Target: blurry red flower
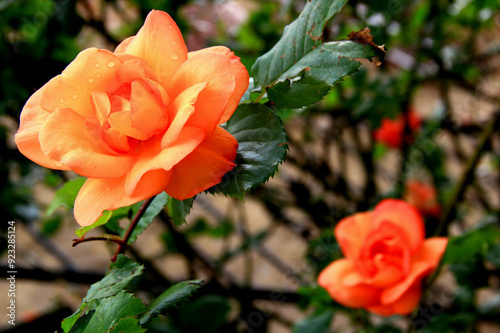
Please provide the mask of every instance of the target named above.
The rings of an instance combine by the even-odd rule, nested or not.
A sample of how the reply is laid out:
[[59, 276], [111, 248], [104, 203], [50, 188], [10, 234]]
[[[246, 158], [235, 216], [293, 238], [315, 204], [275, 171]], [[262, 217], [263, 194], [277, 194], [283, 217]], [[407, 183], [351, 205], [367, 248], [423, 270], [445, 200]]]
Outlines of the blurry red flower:
[[345, 258], [334, 261], [321, 272], [318, 278], [319, 285], [326, 289], [334, 300], [345, 306], [353, 308], [364, 308], [372, 312], [386, 316], [397, 314], [410, 314], [418, 304], [421, 296], [421, 280], [432, 272], [437, 266], [446, 248], [447, 238], [436, 237], [425, 240], [423, 219], [418, 211], [402, 200], [387, 199], [378, 204], [373, 211], [355, 214], [340, 221], [335, 229], [335, 234]]
[[[374, 131], [374, 137], [377, 142], [383, 143], [390, 147], [397, 148], [401, 148], [402, 144], [402, 137], [405, 125], [404, 122], [403, 115], [399, 114], [396, 119], [392, 119], [387, 117], [383, 118], [380, 127]], [[419, 128], [421, 124], [421, 120], [417, 113], [411, 108], [408, 113], [409, 127], [412, 132], [416, 132]], [[410, 136], [407, 140], [411, 142], [412, 138]]]
[[437, 199], [437, 192], [434, 186], [428, 183], [414, 180], [406, 182], [405, 187], [404, 200], [411, 205], [415, 207], [425, 216], [439, 217], [440, 212], [441, 208]]

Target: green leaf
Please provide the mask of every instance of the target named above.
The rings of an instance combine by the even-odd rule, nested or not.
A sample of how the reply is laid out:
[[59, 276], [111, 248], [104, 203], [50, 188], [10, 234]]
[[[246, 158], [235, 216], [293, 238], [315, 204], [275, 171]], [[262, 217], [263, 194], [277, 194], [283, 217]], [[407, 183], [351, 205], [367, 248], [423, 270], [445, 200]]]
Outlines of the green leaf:
[[286, 27], [282, 37], [270, 51], [257, 59], [251, 71], [255, 81], [255, 86], [269, 86], [303, 57], [316, 47], [321, 44], [321, 38], [326, 23], [332, 16], [340, 11], [347, 1], [347, 0], [334, 1], [330, 0], [314, 0], [308, 2], [297, 19]]
[[57, 215], [44, 219], [41, 225], [41, 231], [44, 236], [51, 236], [57, 233], [57, 232], [60, 228], [62, 224], [62, 216], [58, 215]]
[[117, 325], [112, 328], [111, 333], [142, 333], [146, 332], [146, 329], [143, 329], [139, 324], [139, 320], [133, 317], [128, 317], [120, 320]]
[[330, 324], [333, 317], [333, 312], [330, 310], [326, 310], [314, 314], [296, 323], [293, 328], [293, 333], [320, 333], [329, 331]]
[[350, 41], [340, 41], [325, 43], [320, 45], [300, 59], [278, 77], [274, 84], [268, 88], [267, 92], [269, 100], [273, 102], [277, 108], [298, 108], [310, 105], [319, 101], [326, 96], [332, 87], [346, 76], [354, 73], [361, 64], [361, 63], [354, 58], [365, 58], [369, 59], [378, 55], [375, 48], [370, 45], [363, 44]]
[[242, 198], [245, 192], [268, 180], [277, 170], [278, 166], [284, 159], [288, 148], [286, 135], [283, 128], [280, 118], [270, 109], [263, 104], [241, 104], [227, 123], [227, 130], [235, 137], [239, 144], [236, 160], [236, 164], [235, 168], [226, 174], [220, 183], [207, 190], [211, 193], [221, 193]]
[[231, 308], [227, 298], [217, 295], [205, 295], [183, 305], [180, 309], [178, 314], [179, 326], [181, 332], [194, 332], [213, 333], [224, 332], [221, 328], [227, 320], [227, 316]]
[[128, 242], [129, 244], [134, 242], [137, 238], [153, 221], [156, 216], [160, 213], [167, 203], [169, 197], [164, 191], [156, 196], [148, 207], [139, 221], [136, 227], [132, 233], [130, 238]]
[[173, 220], [175, 226], [180, 226], [185, 223], [186, 217], [189, 213], [192, 207], [195, 198], [186, 199], [181, 201], [174, 198], [170, 197], [168, 201], [168, 207], [169, 213]]
[[[125, 291], [122, 291], [115, 296], [106, 298], [99, 304], [87, 326], [87, 331], [95, 333], [108, 332], [116, 326], [122, 318], [126, 318], [138, 315], [144, 312], [146, 309], [141, 300], [130, 294], [125, 293]], [[136, 330], [132, 332], [138, 332]]]
[[186, 301], [194, 292], [200, 288], [203, 281], [201, 280], [192, 280], [190, 281], [185, 281], [178, 283], [174, 285], [169, 288], [158, 297], [152, 301], [150, 305], [148, 306], [149, 310], [140, 320], [140, 324], [142, 325], [149, 321], [152, 318], [173, 308], [178, 307], [182, 303]]
[[77, 178], [68, 181], [59, 189], [55, 193], [55, 197], [48, 206], [45, 213], [47, 217], [48, 216], [54, 213], [55, 210], [60, 207], [72, 208], [75, 200], [80, 189], [82, 187], [86, 180], [85, 178]]
[[486, 257], [487, 261], [488, 261], [498, 268], [500, 268], [500, 244], [496, 244], [490, 248], [486, 255]]
[[111, 217], [113, 213], [113, 211], [104, 211], [102, 215], [98, 218], [98, 220], [91, 225], [89, 226], [79, 228], [75, 230], [76, 235], [79, 237], [83, 237], [87, 232], [100, 226], [106, 224]]
[[135, 262], [123, 255], [119, 255], [116, 261], [109, 266], [110, 272], [100, 281], [92, 285], [83, 301], [88, 303], [92, 301], [115, 295], [127, 287], [131, 280], [141, 274], [144, 267]]

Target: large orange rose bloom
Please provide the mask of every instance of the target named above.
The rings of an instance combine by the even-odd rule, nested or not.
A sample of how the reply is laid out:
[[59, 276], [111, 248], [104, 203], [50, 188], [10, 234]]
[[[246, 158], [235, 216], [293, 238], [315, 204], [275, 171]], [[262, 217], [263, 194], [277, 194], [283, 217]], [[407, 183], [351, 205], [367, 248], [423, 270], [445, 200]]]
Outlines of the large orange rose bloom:
[[335, 230], [335, 235], [346, 258], [333, 262], [320, 273], [318, 280], [319, 285], [326, 289], [334, 300], [345, 306], [353, 308], [365, 308], [369, 311], [385, 316], [411, 313], [418, 304], [421, 296], [421, 280], [436, 268], [446, 248], [447, 239], [442, 237], [424, 238], [424, 224], [421, 216], [415, 208], [400, 200], [387, 199], [378, 204], [374, 211], [355, 214], [340, 221]]
[[94, 48], [83, 50], [61, 74], [52, 79], [29, 98], [22, 112], [20, 127], [15, 137], [18, 148], [28, 158], [45, 167], [62, 170], [72, 170], [88, 179], [78, 194], [74, 209], [75, 218], [81, 226], [87, 226], [95, 222], [104, 210], [111, 210], [135, 203], [165, 191], [171, 196], [180, 200], [189, 198], [221, 181], [222, 176], [233, 168], [238, 144], [234, 137], [219, 126], [231, 117], [248, 85], [249, 74], [237, 57], [227, 47], [214, 47], [188, 53], [182, 36], [176, 24], [166, 12], [152, 10], [137, 35], [126, 39], [113, 52]]

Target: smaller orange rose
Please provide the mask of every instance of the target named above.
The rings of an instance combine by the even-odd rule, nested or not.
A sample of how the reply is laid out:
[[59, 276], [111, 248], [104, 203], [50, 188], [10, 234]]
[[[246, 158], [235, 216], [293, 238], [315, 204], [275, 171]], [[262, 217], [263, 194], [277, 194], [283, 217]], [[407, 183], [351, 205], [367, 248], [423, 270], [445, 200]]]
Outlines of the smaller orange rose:
[[415, 207], [425, 216], [433, 217], [438, 218], [441, 210], [441, 208], [437, 199], [437, 193], [435, 187], [428, 183], [413, 180], [407, 182], [405, 186], [404, 200]]
[[[374, 131], [374, 137], [377, 142], [383, 143], [390, 147], [397, 148], [401, 148], [402, 144], [402, 136], [404, 129], [405, 125], [403, 115], [399, 114], [396, 119], [392, 119], [387, 117], [383, 119], [380, 127]], [[417, 132], [421, 124], [421, 120], [417, 113], [411, 108], [408, 113], [409, 127], [411, 130], [411, 132]], [[411, 142], [413, 138], [409, 137], [407, 141]]]
[[398, 314], [405, 315], [411, 313], [418, 304], [422, 293], [421, 281], [436, 268], [446, 248], [447, 239], [443, 237], [435, 237], [425, 240], [423, 220], [418, 210], [401, 200], [387, 199], [378, 204], [373, 211], [355, 214], [340, 221], [335, 230], [337, 240], [346, 258], [334, 261], [321, 272], [318, 278], [319, 285], [326, 289], [334, 300], [345, 306], [353, 308], [363, 308], [383, 316]]

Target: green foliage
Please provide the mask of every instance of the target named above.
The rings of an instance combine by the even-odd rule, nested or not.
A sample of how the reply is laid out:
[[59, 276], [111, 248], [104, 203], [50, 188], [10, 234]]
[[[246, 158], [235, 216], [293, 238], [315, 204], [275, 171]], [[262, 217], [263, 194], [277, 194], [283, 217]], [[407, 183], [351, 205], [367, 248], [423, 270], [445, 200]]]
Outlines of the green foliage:
[[231, 308], [228, 300], [224, 297], [217, 295], [206, 295], [198, 298], [183, 305], [180, 309], [175, 319], [176, 325], [182, 333], [195, 333], [199, 332], [210, 333], [214, 333], [221, 332], [221, 328], [227, 320], [227, 317]]
[[323, 310], [323, 311], [315, 313], [308, 317], [296, 323], [293, 328], [293, 333], [325, 333], [329, 332], [329, 328], [333, 317], [333, 312], [330, 310]]
[[181, 282], [172, 286], [151, 302], [151, 303], [148, 307], [148, 311], [140, 320], [140, 325], [144, 324], [150, 320], [151, 318], [156, 316], [178, 306], [186, 301], [190, 298], [195, 291], [200, 288], [203, 281], [201, 280], [193, 280]]
[[54, 213], [57, 208], [62, 207], [69, 208], [73, 208], [75, 200], [78, 194], [86, 179], [80, 177], [67, 181], [61, 188], [56, 191], [55, 196], [47, 208], [45, 213], [48, 216]]
[[152, 202], [147, 208], [145, 212], [141, 218], [140, 218], [138, 223], [136, 227], [132, 233], [128, 242], [133, 243], [142, 232], [152, 223], [154, 219], [163, 209], [167, 203], [169, 197], [164, 191], [155, 197]]
[[287, 139], [280, 118], [269, 108], [263, 105], [253, 104], [241, 104], [227, 123], [227, 130], [235, 137], [239, 144], [236, 160], [236, 164], [235, 168], [224, 176], [221, 182], [208, 190], [211, 193], [219, 192], [224, 194], [243, 198], [243, 194], [247, 191], [263, 183], [273, 176], [280, 164], [286, 156], [287, 147]]
[[181, 201], [174, 198], [170, 197], [168, 201], [168, 210], [171, 217], [173, 221], [175, 226], [180, 226], [186, 222], [186, 217], [189, 213], [192, 207], [195, 198], [186, 199]]

